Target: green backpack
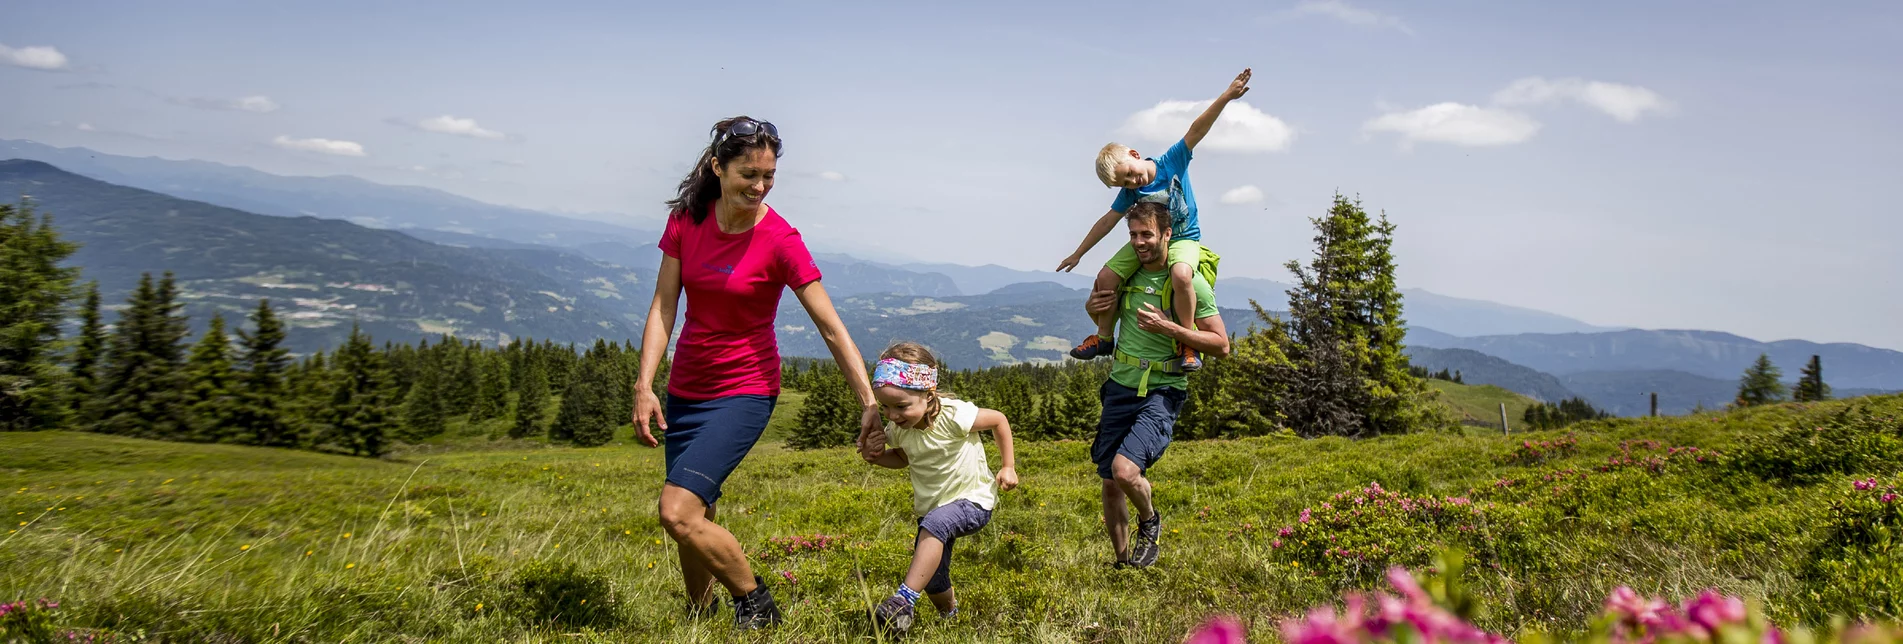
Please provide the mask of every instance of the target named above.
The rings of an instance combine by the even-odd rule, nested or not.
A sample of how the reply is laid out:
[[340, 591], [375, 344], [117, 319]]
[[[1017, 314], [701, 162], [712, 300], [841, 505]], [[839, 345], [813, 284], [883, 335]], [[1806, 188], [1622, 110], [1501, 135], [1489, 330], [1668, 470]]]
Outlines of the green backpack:
[[[1161, 373], [1173, 375], [1184, 373], [1180, 367], [1169, 360], [1160, 361], [1138, 358], [1127, 353], [1119, 346], [1113, 352], [1113, 360], [1144, 370], [1136, 393], [1139, 397], [1147, 395], [1147, 385], [1150, 373]], [[1177, 319], [1173, 307], [1173, 280], [1165, 280], [1161, 288], [1132, 286], [1130, 278], [1126, 278], [1121, 288], [1124, 294], [1120, 301], [1120, 306], [1126, 308], [1131, 307], [1130, 297], [1135, 294], [1152, 294], [1159, 295], [1171, 320], [1195, 330], [1195, 322], [1193, 318], [1186, 323]], [[1199, 245], [1199, 260], [1195, 270], [1213, 289], [1216, 281], [1220, 256], [1206, 246]]]

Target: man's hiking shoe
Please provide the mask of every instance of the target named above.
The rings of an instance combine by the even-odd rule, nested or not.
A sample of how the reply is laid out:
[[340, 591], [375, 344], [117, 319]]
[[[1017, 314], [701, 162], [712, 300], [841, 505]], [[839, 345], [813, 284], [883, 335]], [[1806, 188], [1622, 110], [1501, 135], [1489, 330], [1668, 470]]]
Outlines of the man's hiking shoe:
[[734, 607], [734, 624], [736, 628], [750, 630], [778, 624], [782, 618], [775, 602], [763, 579], [756, 575], [755, 579], [757, 587], [746, 596], [732, 600]]
[[1185, 372], [1193, 372], [1198, 370], [1202, 367], [1202, 363], [1195, 349], [1187, 345], [1181, 345], [1179, 348], [1178, 360], [1180, 369]]
[[1156, 563], [1160, 553], [1160, 547], [1158, 543], [1160, 536], [1160, 512], [1154, 514], [1150, 520], [1140, 521], [1137, 528], [1135, 541], [1132, 545], [1131, 565], [1138, 568], [1146, 568]]
[[874, 609], [873, 616], [876, 624], [881, 628], [900, 633], [908, 632], [915, 619], [915, 609], [913, 605], [897, 595], [889, 596]]
[[1111, 355], [1114, 350], [1114, 340], [1105, 339], [1099, 335], [1093, 334], [1079, 345], [1069, 352], [1070, 357], [1080, 360], [1091, 360], [1099, 357]]

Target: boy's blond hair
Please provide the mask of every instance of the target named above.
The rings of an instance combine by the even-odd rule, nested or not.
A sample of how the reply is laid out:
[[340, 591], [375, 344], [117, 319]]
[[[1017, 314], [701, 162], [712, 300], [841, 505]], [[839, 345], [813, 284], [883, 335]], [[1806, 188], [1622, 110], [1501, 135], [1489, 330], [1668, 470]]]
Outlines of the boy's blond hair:
[[1099, 152], [1096, 162], [1096, 171], [1099, 178], [1106, 186], [1115, 187], [1116, 175], [1116, 169], [1123, 159], [1129, 158], [1131, 148], [1119, 143], [1112, 142], [1104, 146]]

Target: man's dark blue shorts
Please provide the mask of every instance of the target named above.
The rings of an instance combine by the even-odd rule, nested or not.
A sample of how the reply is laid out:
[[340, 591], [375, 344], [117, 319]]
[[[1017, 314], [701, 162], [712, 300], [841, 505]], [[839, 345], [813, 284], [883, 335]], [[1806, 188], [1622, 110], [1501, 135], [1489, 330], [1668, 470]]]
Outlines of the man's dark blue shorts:
[[1152, 387], [1146, 397], [1137, 397], [1135, 389], [1124, 386], [1112, 380], [1106, 380], [1100, 390], [1102, 409], [1097, 435], [1091, 449], [1091, 457], [1102, 479], [1113, 479], [1112, 464], [1116, 455], [1122, 454], [1145, 472], [1162, 456], [1173, 436], [1174, 424], [1186, 399], [1186, 391], [1172, 387]]
[[759, 395], [736, 395], [707, 400], [696, 400], [677, 397], [669, 394], [665, 414], [668, 426], [664, 434], [666, 480], [695, 494], [710, 507], [720, 498], [722, 485], [764, 433], [778, 397]]

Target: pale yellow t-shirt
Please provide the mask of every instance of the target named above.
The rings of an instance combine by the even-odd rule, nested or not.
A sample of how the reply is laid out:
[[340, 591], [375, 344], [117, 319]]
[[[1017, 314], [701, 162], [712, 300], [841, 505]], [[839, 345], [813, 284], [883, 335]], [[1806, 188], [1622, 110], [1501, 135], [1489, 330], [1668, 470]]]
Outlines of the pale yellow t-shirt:
[[934, 509], [963, 498], [987, 510], [994, 509], [996, 496], [994, 476], [988, 467], [981, 437], [971, 430], [980, 409], [974, 404], [956, 399], [940, 398], [941, 412], [934, 423], [922, 430], [899, 427], [888, 421], [885, 426], [888, 446], [902, 449], [907, 456], [909, 473], [914, 493], [914, 511], [921, 518]]

